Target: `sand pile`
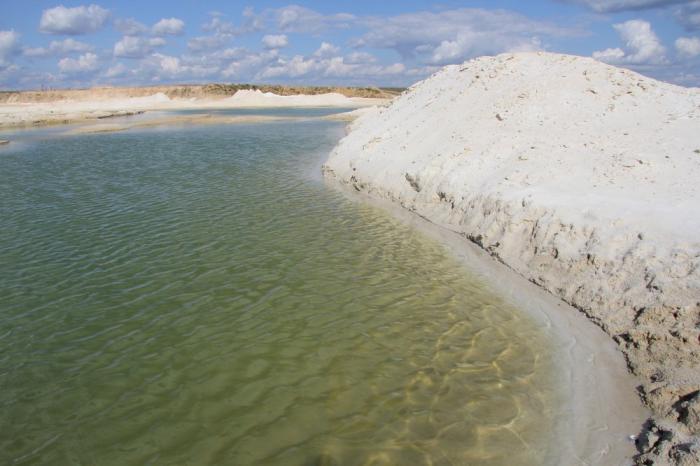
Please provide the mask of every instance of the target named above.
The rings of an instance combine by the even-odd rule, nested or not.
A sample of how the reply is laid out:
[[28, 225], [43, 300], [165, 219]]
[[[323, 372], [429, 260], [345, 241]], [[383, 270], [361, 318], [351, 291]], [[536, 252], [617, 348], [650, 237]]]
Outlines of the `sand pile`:
[[638, 442], [638, 464], [700, 464], [700, 193], [700, 91], [666, 84], [586, 58], [552, 54], [512, 54], [476, 59], [459, 66], [449, 66], [415, 86], [385, 108], [378, 108], [353, 122], [350, 134], [340, 142], [323, 168], [327, 176], [376, 197], [386, 198], [472, 240], [515, 271], [580, 309], [613, 337], [625, 354], [631, 371], [640, 377], [640, 395], [656, 416], [644, 428]]
[[337, 93], [330, 93], [314, 95], [279, 95], [269, 92], [263, 92], [259, 90], [239, 90], [232, 96], [224, 100], [239, 106], [266, 107], [266, 106], [273, 107], [287, 106], [304, 107], [335, 106], [346, 106], [350, 107], [355, 106], [353, 99]]

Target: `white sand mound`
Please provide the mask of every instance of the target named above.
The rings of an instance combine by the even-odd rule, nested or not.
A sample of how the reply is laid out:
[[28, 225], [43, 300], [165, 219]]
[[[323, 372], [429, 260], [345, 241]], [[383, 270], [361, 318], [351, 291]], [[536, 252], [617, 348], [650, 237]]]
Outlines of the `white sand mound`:
[[355, 120], [350, 134], [339, 143], [324, 167], [326, 175], [377, 197], [388, 198], [438, 224], [463, 234], [521, 274], [582, 310], [613, 336], [625, 353], [633, 372], [642, 377], [644, 401], [655, 411], [660, 431], [643, 436], [639, 446], [649, 459], [675, 461], [698, 454], [700, 390], [700, 90], [676, 87], [586, 58], [554, 54], [506, 54], [472, 60], [460, 66], [448, 66], [392, 102], [388, 108], [380, 108]]
[[308, 106], [318, 107], [319, 106], [354, 106], [353, 100], [341, 94], [335, 93], [330, 93], [315, 95], [294, 95], [284, 96], [258, 90], [239, 90], [232, 96], [224, 100], [237, 106], [263, 107], [267, 106], [271, 107]]

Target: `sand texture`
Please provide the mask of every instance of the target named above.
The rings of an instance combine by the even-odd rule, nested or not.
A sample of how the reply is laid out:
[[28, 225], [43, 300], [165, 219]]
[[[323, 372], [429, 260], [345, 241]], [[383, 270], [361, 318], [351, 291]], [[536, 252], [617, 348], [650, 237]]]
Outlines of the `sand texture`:
[[700, 90], [676, 87], [586, 58], [534, 52], [482, 58], [457, 66], [448, 66], [390, 103], [360, 116], [323, 166], [326, 176], [376, 198], [387, 199], [474, 242], [516, 272], [579, 309], [614, 338], [639, 382], [638, 393], [655, 414], [640, 430], [637, 464], [700, 465], [700, 122]]

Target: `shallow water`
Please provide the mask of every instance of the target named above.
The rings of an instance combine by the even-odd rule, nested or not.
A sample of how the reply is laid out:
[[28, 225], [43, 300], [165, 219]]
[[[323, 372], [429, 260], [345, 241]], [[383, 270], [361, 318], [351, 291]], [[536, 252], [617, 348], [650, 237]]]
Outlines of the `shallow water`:
[[0, 152], [0, 464], [151, 465], [345, 465], [422, 464], [539, 465], [547, 462], [556, 446], [552, 440], [557, 396], [552, 386], [554, 370], [549, 343], [528, 316], [506, 305], [448, 255], [443, 247], [373, 208], [351, 202], [313, 176], [320, 156], [327, 153], [343, 132], [341, 123], [322, 121], [160, 129], [100, 135], [35, 138]]

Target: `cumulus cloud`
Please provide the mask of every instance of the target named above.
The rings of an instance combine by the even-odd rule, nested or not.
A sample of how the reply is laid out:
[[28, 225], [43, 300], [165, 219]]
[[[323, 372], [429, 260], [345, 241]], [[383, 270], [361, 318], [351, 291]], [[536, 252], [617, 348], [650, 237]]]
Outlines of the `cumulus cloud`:
[[146, 33], [148, 29], [145, 25], [139, 22], [132, 18], [128, 18], [124, 19], [116, 19], [114, 23], [116, 29], [123, 34], [132, 36], [139, 35]]
[[206, 23], [202, 25], [202, 29], [208, 32], [212, 32], [219, 35], [223, 34], [232, 36], [236, 36], [260, 30], [263, 28], [263, 21], [261, 17], [255, 14], [254, 10], [249, 7], [243, 10], [243, 21], [241, 25], [235, 25], [231, 22], [224, 19], [224, 15], [217, 12], [210, 13], [211, 19]]
[[279, 58], [276, 62], [272, 63], [258, 73], [258, 78], [263, 79], [284, 77], [309, 79], [308, 77], [316, 78], [321, 77], [357, 79], [361, 78], [386, 76], [402, 74], [406, 69], [405, 65], [401, 63], [386, 65], [375, 64], [372, 59], [365, 63], [347, 60], [345, 57], [339, 56], [324, 58], [317, 56], [304, 57], [299, 54], [289, 59]]
[[197, 64], [188, 64], [180, 57], [171, 56], [158, 53], [154, 53], [143, 63], [143, 67], [136, 72], [139, 73], [150, 73], [154, 80], [159, 80], [164, 77], [169, 78], [179, 78], [183, 76], [197, 78], [202, 78], [211, 76], [218, 72], [219, 68], [215, 66], [205, 66]]
[[677, 9], [676, 13], [676, 17], [681, 24], [689, 31], [700, 30], [700, 0], [695, 0], [689, 2], [685, 5]]
[[89, 44], [75, 40], [76, 39], [68, 38], [61, 41], [51, 41], [48, 47], [26, 48], [22, 51], [24, 55], [30, 57], [60, 56], [67, 55], [73, 53], [83, 53], [93, 51], [94, 47]]
[[125, 36], [114, 45], [113, 51], [114, 57], [129, 58], [141, 58], [153, 52], [155, 48], [165, 45], [165, 40], [161, 38], [146, 38], [134, 36]]
[[679, 37], [675, 42], [675, 47], [678, 54], [682, 57], [687, 58], [691, 58], [700, 55], [700, 38], [696, 37]]
[[117, 63], [116, 65], [110, 66], [104, 74], [105, 78], [113, 78], [117, 77], [122, 76], [127, 73], [128, 69], [123, 63]]
[[49, 9], [43, 11], [40, 22], [40, 31], [46, 33], [75, 35], [91, 33], [101, 29], [106, 22], [110, 14], [108, 10], [94, 4], [69, 8], [62, 5]]
[[328, 15], [324, 15], [313, 10], [297, 5], [291, 5], [268, 12], [274, 19], [279, 29], [286, 32], [313, 33], [317, 33], [330, 28], [346, 28], [358, 18], [352, 14], [342, 13]]
[[189, 50], [193, 52], [200, 52], [212, 50], [220, 48], [226, 45], [231, 40], [231, 36], [223, 34], [215, 34], [208, 36], [200, 36], [190, 39], [187, 44]]
[[598, 13], [608, 13], [635, 10], [639, 10], [664, 7], [676, 4], [687, 2], [687, 0], [559, 0], [569, 3], [574, 3], [583, 5]]
[[661, 44], [659, 39], [652, 29], [649, 22], [641, 20], [630, 20], [623, 23], [616, 24], [613, 26], [620, 36], [624, 43], [624, 48], [610, 48], [600, 51], [593, 52], [593, 58], [612, 64], [623, 65], [661, 65], [667, 63], [665, 47]]
[[288, 44], [288, 39], [286, 35], [282, 34], [283, 35], [264, 35], [262, 39], [262, 43], [266, 49], [271, 49], [285, 48]]
[[172, 17], [174, 18], [164, 18], [159, 21], [152, 27], [152, 31], [154, 35], [160, 36], [167, 35], [181, 35], [184, 33], [185, 23], [180, 19]]
[[10, 66], [9, 58], [19, 51], [19, 34], [12, 30], [4, 30], [0, 32], [0, 70]]
[[223, 14], [216, 12], [210, 13], [210, 20], [202, 25], [202, 30], [211, 34], [208, 35], [195, 37], [188, 41], [188, 49], [192, 52], [207, 52], [227, 46], [233, 38], [248, 33], [254, 32], [262, 29], [263, 24], [259, 16], [255, 14], [253, 8], [246, 8], [243, 12], [243, 21], [241, 25], [235, 25], [231, 22], [226, 20]]
[[[377, 58], [373, 55], [366, 52], [362, 52], [356, 51], [351, 53], [344, 58], [347, 63], [355, 64], [368, 63], [373, 63], [377, 62]], [[319, 52], [323, 48], [323, 44], [319, 49], [315, 54]]]
[[250, 79], [262, 68], [279, 59], [279, 51], [275, 48], [257, 53], [245, 50], [241, 51], [236, 59], [230, 63], [223, 69], [222, 74], [226, 79], [233, 79], [246, 80]]
[[71, 58], [63, 58], [58, 62], [58, 66], [61, 72], [69, 74], [78, 74], [92, 72], [98, 69], [98, 57], [93, 53], [87, 53], [79, 56], [77, 59]]
[[370, 31], [351, 43], [356, 47], [367, 46], [377, 48], [390, 48], [396, 50], [404, 59], [421, 58], [425, 63], [440, 64], [459, 62], [477, 55], [489, 55], [517, 49], [538, 49], [542, 47], [540, 41], [540, 37], [559, 37], [580, 34], [577, 30], [561, 28], [546, 22], [533, 20], [512, 11], [471, 8], [465, 8], [438, 12], [423, 12], [404, 14], [386, 18], [366, 18], [361, 21]]
[[325, 41], [321, 43], [319, 48], [314, 52], [314, 56], [321, 57], [325, 57], [337, 55], [340, 51], [339, 47]]

